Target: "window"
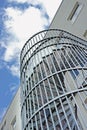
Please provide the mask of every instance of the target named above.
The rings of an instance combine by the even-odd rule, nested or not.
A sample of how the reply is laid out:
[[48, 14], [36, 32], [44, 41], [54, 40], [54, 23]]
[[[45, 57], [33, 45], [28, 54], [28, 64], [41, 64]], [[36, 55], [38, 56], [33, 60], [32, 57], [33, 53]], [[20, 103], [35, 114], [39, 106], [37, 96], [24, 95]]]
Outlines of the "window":
[[6, 125], [6, 121], [5, 119], [3, 126], [2, 125], [1, 130], [5, 130], [4, 129]]
[[87, 30], [86, 30], [83, 35], [86, 39], [87, 37]]
[[86, 110], [87, 110], [87, 97], [84, 101], [84, 104], [83, 104]]
[[77, 1], [69, 16], [68, 19], [69, 20], [73, 23], [74, 23], [80, 12], [82, 8], [82, 4], [78, 2]]
[[13, 130], [15, 130], [16, 124], [16, 116], [15, 116], [11, 123], [12, 129]]
[[82, 84], [83, 87], [86, 87], [87, 85], [87, 79], [86, 77]]
[[79, 72], [76, 68], [75, 70], [71, 71], [70, 72], [74, 80], [76, 79], [79, 74]]

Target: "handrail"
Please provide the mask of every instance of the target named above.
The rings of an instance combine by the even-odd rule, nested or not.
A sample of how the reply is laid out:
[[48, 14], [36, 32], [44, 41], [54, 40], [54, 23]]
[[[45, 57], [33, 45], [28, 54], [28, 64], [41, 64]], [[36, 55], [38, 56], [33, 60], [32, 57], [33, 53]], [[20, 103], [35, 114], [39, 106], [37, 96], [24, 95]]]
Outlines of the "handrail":
[[[29, 42], [30, 41], [34, 38], [40, 34], [45, 33], [47, 34], [47, 32], [54, 32], [52, 31], [63, 32], [65, 34], [67, 34], [77, 39], [83, 41], [81, 42], [86, 42], [87, 44], [87, 41], [80, 38], [66, 31], [59, 29], [47, 29], [49, 30], [44, 30], [39, 32], [35, 34], [27, 40], [27, 41], [24, 45], [21, 51], [20, 58], [22, 54], [25, 47]], [[47, 36], [46, 34], [45, 36]], [[86, 44], [86, 46], [87, 46], [87, 45]]]

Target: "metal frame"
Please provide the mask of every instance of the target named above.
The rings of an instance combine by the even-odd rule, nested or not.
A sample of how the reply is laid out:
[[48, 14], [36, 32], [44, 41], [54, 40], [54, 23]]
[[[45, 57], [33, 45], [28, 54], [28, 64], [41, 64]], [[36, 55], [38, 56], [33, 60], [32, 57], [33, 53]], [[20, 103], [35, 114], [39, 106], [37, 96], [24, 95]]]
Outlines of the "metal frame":
[[23, 48], [21, 52], [20, 60], [20, 64], [21, 86], [21, 95], [22, 99], [21, 104], [21, 112], [23, 124], [22, 129], [25, 130], [82, 130], [87, 128], [86, 122], [87, 118], [86, 113], [87, 106], [84, 101], [87, 97], [87, 46], [87, 42], [63, 30], [53, 29], [49, 29], [51, 30], [45, 30], [40, 32], [36, 34], [27, 41]]

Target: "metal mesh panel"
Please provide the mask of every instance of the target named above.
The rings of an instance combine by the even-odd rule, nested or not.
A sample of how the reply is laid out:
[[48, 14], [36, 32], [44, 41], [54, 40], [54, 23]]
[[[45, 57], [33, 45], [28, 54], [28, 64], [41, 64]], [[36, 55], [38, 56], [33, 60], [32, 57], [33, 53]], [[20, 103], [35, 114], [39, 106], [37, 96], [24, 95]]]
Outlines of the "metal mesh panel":
[[21, 68], [20, 66], [21, 74], [21, 101], [22, 107], [21, 106], [22, 123], [23, 121], [22, 126], [23, 130], [83, 130], [87, 129], [87, 122], [86, 124], [87, 118], [87, 42], [64, 31], [62, 30], [53, 29], [49, 30], [43, 31], [35, 35], [28, 40], [22, 50], [20, 59], [21, 61]]

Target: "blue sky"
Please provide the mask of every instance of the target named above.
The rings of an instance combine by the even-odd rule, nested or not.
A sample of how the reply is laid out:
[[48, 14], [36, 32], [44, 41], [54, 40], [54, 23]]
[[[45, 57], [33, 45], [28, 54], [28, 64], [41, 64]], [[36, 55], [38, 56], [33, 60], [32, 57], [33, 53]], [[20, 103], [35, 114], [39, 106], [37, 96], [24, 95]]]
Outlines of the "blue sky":
[[51, 21], [56, 12], [56, 11], [62, 0], [0, 0], [0, 120], [1, 120], [6, 111], [14, 96], [20, 84], [20, 60], [20, 52], [25, 42], [34, 34], [44, 29], [46, 29], [48, 28]]

